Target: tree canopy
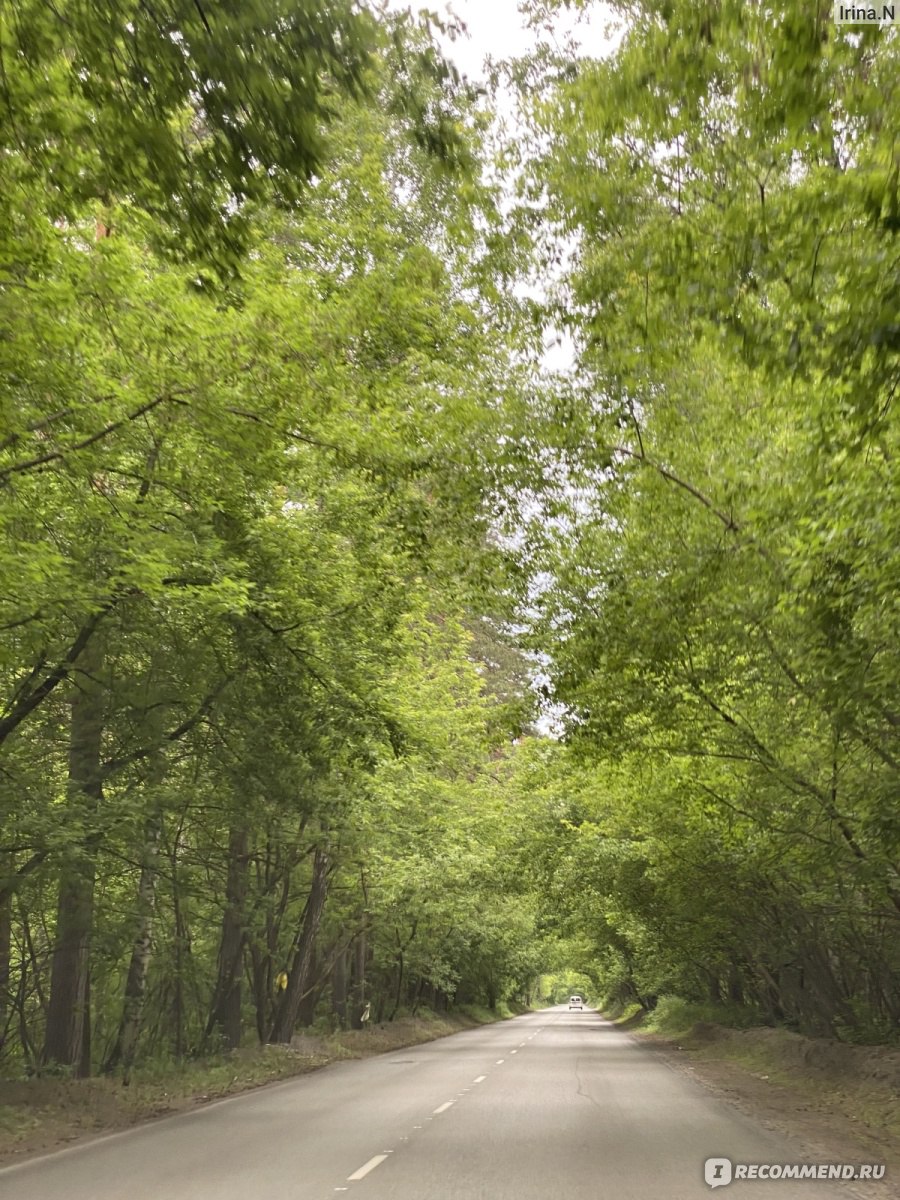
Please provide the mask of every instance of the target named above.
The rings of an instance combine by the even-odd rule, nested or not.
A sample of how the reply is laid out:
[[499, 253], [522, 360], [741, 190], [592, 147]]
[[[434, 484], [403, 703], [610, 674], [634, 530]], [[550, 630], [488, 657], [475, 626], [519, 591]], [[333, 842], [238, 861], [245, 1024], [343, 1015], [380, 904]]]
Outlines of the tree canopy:
[[[443, 59], [432, 22], [345, 2], [31, 4], [0, 4], [0, 764], [0, 1062], [3, 1070], [130, 1071], [142, 1061], [291, 1038], [298, 1025], [346, 1025], [460, 1003], [528, 1002], [561, 986], [651, 1006], [665, 992], [740, 1007], [753, 1018], [849, 1039], [888, 1039], [899, 1025], [898, 562], [896, 30], [836, 27], [823, 6], [637, 1], [621, 5], [623, 40], [600, 61], [546, 49], [497, 71], [516, 91], [522, 123], [504, 136], [487, 98]], [[543, 337], [555, 328], [569, 335], [575, 361], [560, 373], [541, 363]]]
[[896, 419], [897, 122], [888, 99], [896, 87], [896, 29], [837, 27], [823, 5], [625, 4], [628, 29], [616, 54], [566, 73], [550, 62], [530, 107], [535, 154], [522, 185], [523, 203], [542, 205], [552, 237], [569, 240], [569, 264], [559, 278], [553, 311], [578, 343], [580, 375], [558, 386], [546, 412], [566, 472], [548, 523], [535, 530], [533, 554], [547, 574], [537, 635], [554, 662], [555, 696], [568, 707], [572, 761], [593, 764], [576, 841], [580, 863], [598, 884], [621, 985], [645, 994], [698, 989], [750, 999], [767, 1015], [826, 1033], [876, 1036], [896, 1027], [898, 882], [896, 655], [897, 586]]

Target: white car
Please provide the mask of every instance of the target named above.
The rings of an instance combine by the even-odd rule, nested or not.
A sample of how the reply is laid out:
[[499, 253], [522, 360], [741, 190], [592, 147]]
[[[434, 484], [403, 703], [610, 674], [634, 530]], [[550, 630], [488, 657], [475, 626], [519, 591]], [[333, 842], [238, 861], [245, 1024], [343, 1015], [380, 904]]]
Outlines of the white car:
[[569, 1001], [569, 1011], [577, 1008], [579, 1011], [583, 1011], [584, 1004], [583, 1003], [583, 998], [579, 995], [571, 995]]

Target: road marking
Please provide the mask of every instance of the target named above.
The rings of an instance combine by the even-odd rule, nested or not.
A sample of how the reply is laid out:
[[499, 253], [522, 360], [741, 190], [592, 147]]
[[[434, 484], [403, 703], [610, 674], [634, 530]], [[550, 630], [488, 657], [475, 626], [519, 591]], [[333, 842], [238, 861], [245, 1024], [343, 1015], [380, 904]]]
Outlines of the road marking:
[[359, 1169], [347, 1177], [348, 1182], [360, 1180], [388, 1158], [386, 1154], [380, 1154], [373, 1157]]
[[486, 1075], [481, 1075], [474, 1079], [472, 1083], [477, 1084], [484, 1081], [487, 1077]]
[[496, 1065], [500, 1065], [504, 1063], [506, 1059], [499, 1059], [501, 1060], [496, 1060]]
[[450, 1108], [453, 1105], [454, 1101], [448, 1101], [436, 1108], [433, 1112], [436, 1115], [444, 1112]]
[[517, 1053], [517, 1049], [513, 1049], [511, 1052], [511, 1054], [515, 1054]]
[[422, 1125], [416, 1125], [412, 1128], [417, 1129], [421, 1129], [422, 1127]]
[[526, 1042], [524, 1040], [523, 1042], [519, 1044], [520, 1048], [525, 1046], [526, 1044]]

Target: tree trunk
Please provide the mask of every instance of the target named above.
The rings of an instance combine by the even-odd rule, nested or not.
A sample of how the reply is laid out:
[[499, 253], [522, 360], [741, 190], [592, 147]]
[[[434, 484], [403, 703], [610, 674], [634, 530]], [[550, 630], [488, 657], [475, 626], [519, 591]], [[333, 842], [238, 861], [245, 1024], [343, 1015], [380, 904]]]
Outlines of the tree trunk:
[[[291, 871], [289, 866], [282, 868], [281, 890], [277, 905], [266, 904], [265, 928], [259, 932], [257, 939], [251, 943], [251, 953], [257, 1036], [261, 1045], [265, 1044], [272, 1020], [273, 970], [283, 918], [290, 898]], [[272, 844], [270, 839], [266, 847], [265, 886], [267, 894], [272, 886], [272, 875], [278, 864], [272, 861]], [[306, 1023], [302, 1015], [304, 1000], [301, 1004], [301, 1020]]]
[[[3, 1048], [12, 1008], [11, 1001], [10, 981], [12, 934], [12, 893], [5, 893], [0, 900], [0, 1052]], [[11, 875], [13, 871], [12, 855], [3, 855], [5, 870]]]
[[42, 1062], [70, 1068], [76, 1076], [89, 1073], [90, 1029], [89, 998], [90, 946], [93, 918], [96, 834], [92, 832], [102, 794], [101, 775], [101, 750], [103, 723], [103, 689], [98, 677], [104, 657], [95, 637], [79, 657], [70, 709], [69, 779], [67, 815], [82, 831], [77, 842], [70, 850], [61, 864], [55, 942], [51, 965], [50, 994]]
[[769, 1023], [774, 1024], [779, 1023], [785, 1019], [785, 1013], [783, 999], [778, 982], [768, 967], [762, 963], [757, 963], [757, 971], [762, 980], [762, 986], [759, 990], [760, 1002]]
[[158, 861], [161, 832], [161, 818], [158, 811], [148, 820], [145, 833], [143, 859], [137, 897], [137, 928], [126, 980], [122, 1015], [115, 1043], [104, 1065], [104, 1071], [110, 1072], [121, 1062], [123, 1069], [123, 1083], [129, 1083], [139, 1036], [147, 977], [151, 956], [152, 931], [158, 873]]
[[358, 936], [354, 947], [351, 1022], [353, 1028], [360, 1029], [364, 1026], [363, 1015], [367, 1009], [366, 986], [366, 968], [368, 953], [366, 932], [364, 928]]
[[252, 977], [252, 990], [255, 1014], [255, 1021], [257, 1036], [261, 1045], [265, 1043], [267, 1027], [267, 1015], [269, 991], [268, 980], [268, 959], [261, 946], [260, 942], [253, 938], [250, 944], [250, 953]]
[[312, 952], [309, 973], [309, 983], [305, 992], [301, 999], [298, 1011], [298, 1020], [300, 1025], [307, 1028], [313, 1025], [315, 1017], [315, 1011], [322, 988], [321, 981], [316, 980], [317, 970], [317, 957], [316, 948], [314, 943]]
[[292, 963], [287, 986], [278, 1005], [269, 1041], [289, 1044], [292, 1037], [302, 996], [310, 985], [313, 950], [327, 896], [329, 872], [329, 860], [323, 849], [317, 848], [314, 856], [312, 880]]
[[403, 950], [399, 949], [396, 957], [397, 977], [393, 1006], [387, 1021], [392, 1022], [396, 1017], [400, 1007], [402, 999], [402, 991], [405, 978], [405, 966]]
[[422, 995], [425, 985], [425, 980], [420, 978], [411, 997], [411, 1015], [416, 1017], [421, 1003]]
[[246, 827], [230, 831], [228, 869], [226, 888], [226, 907], [223, 916], [216, 985], [204, 1039], [208, 1039], [215, 1027], [219, 1028], [224, 1045], [229, 1049], [238, 1048], [241, 1040], [242, 959], [245, 940], [246, 921], [245, 910], [248, 883], [249, 851], [249, 836]]
[[494, 978], [492, 970], [489, 970], [486, 990], [489, 1010], [496, 1011], [498, 997]]
[[14, 1006], [18, 1017], [19, 1037], [27, 1067], [30, 1071], [37, 1063], [38, 1057], [37, 1052], [31, 1041], [27, 1019], [27, 1003], [28, 963], [23, 954], [21, 961], [21, 965], [18, 989], [14, 1002]]
[[721, 1002], [721, 994], [720, 979], [718, 974], [710, 970], [706, 971], [706, 978], [708, 997], [710, 1004], [718, 1006]]
[[174, 839], [171, 851], [171, 871], [174, 926], [174, 967], [172, 1016], [174, 1027], [173, 1050], [176, 1061], [181, 1061], [185, 1053], [184, 1018], [184, 980], [185, 958], [189, 948], [189, 933], [183, 915], [178, 867], [181, 834], [180, 830]]
[[91, 980], [90, 963], [88, 957], [88, 965], [85, 977], [84, 1000], [84, 1018], [82, 1032], [81, 1052], [76, 1074], [80, 1078], [88, 1078], [92, 1072], [92, 1031], [91, 1008]]
[[347, 1027], [347, 947], [342, 947], [336, 952], [332, 969], [332, 1011], [338, 1022], [339, 1028], [343, 1029]]
[[732, 962], [729, 969], [728, 984], [728, 998], [731, 1003], [740, 1005], [744, 1004], [745, 1000], [743, 984], [740, 969], [736, 963]]

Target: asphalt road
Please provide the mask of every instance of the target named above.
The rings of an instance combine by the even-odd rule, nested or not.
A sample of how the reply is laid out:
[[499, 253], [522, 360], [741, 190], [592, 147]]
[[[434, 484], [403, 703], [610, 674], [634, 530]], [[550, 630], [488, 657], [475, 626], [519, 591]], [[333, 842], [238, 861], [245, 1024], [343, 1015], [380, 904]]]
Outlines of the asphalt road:
[[[714, 1155], [754, 1164], [800, 1162], [799, 1149], [771, 1135], [596, 1015], [553, 1008], [376, 1058], [333, 1065], [319, 1072], [0, 1171], [0, 1198], [14, 1200], [289, 1200], [515, 1200], [689, 1200], [714, 1194], [704, 1181], [704, 1161]], [[839, 1182], [797, 1181], [736, 1181], [718, 1196], [775, 1200], [846, 1200], [850, 1194]]]

